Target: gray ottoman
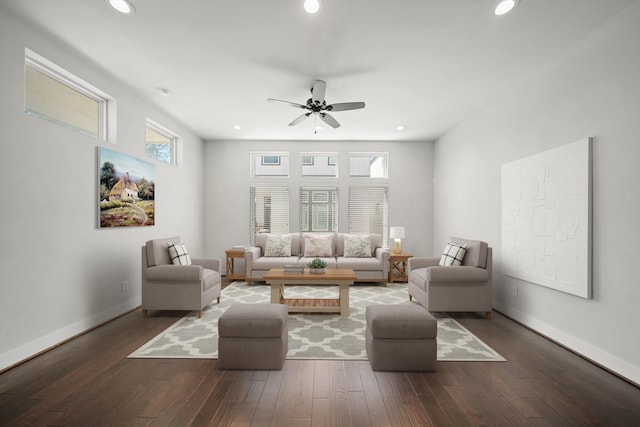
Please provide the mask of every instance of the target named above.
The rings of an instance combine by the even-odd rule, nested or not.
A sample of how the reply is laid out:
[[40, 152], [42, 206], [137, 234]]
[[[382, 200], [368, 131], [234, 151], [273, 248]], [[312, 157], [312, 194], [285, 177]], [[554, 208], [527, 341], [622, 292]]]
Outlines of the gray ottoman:
[[371, 305], [366, 307], [366, 349], [371, 368], [376, 371], [432, 371], [436, 370], [437, 352], [437, 321], [423, 307], [416, 304], [400, 304], [396, 305]]
[[219, 338], [218, 343], [218, 369], [249, 369], [253, 370], [272, 369], [282, 369], [288, 349], [288, 332], [287, 325], [288, 313], [286, 305], [278, 304], [246, 304], [242, 305], [232, 305], [221, 315], [218, 321]]

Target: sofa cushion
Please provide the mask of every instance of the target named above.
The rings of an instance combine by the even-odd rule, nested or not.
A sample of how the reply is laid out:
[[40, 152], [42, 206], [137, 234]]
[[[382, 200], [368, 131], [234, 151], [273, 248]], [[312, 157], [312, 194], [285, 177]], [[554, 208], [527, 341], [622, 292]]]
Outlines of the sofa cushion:
[[445, 247], [439, 263], [440, 266], [457, 266], [462, 265], [462, 261], [465, 255], [466, 251], [466, 244], [457, 244], [450, 241]]
[[269, 257], [291, 257], [291, 236], [287, 234], [286, 235], [268, 234], [266, 240], [264, 254], [264, 256]]
[[254, 246], [261, 248], [261, 255], [264, 256], [266, 247], [266, 240], [269, 235], [291, 236], [291, 256], [300, 256], [300, 238], [299, 233], [258, 233], [254, 235]]
[[486, 242], [475, 240], [469, 240], [455, 237], [451, 237], [449, 241], [458, 244], [466, 244], [466, 253], [461, 265], [483, 268], [487, 268], [487, 259], [488, 245]]
[[147, 258], [147, 266], [150, 267], [158, 265], [167, 265], [172, 264], [167, 248], [169, 243], [176, 242], [180, 242], [182, 239], [178, 236], [167, 238], [150, 240], [146, 242]]
[[337, 233], [336, 238], [336, 256], [344, 256], [345, 244], [345, 238], [348, 236], [367, 236], [369, 237], [371, 252], [371, 256], [375, 256], [376, 249], [382, 247], [382, 236], [379, 234], [357, 234], [341, 233]]
[[170, 242], [167, 247], [170, 259], [174, 265], [191, 265], [191, 259], [185, 246], [183, 242]]
[[304, 248], [303, 257], [329, 257], [333, 256], [333, 248], [334, 234], [303, 234], [304, 243], [303, 241]]
[[371, 257], [371, 247], [370, 240], [368, 235], [345, 235], [344, 240], [344, 257], [356, 257], [360, 258], [365, 257]]
[[345, 257], [340, 257], [336, 258], [337, 268], [342, 269], [351, 269], [355, 271], [376, 271], [383, 270], [383, 266], [381, 261], [376, 258], [372, 257], [365, 258]]

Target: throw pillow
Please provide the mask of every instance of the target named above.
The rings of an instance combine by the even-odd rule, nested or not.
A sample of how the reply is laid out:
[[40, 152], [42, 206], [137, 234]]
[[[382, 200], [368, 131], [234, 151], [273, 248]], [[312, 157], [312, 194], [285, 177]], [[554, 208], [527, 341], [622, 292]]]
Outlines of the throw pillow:
[[327, 235], [305, 235], [305, 239], [304, 244], [305, 245], [304, 252], [304, 257], [329, 257], [333, 256], [333, 242], [334, 236], [331, 234]]
[[456, 244], [450, 241], [446, 246], [443, 252], [442, 256], [440, 260], [439, 265], [444, 266], [458, 266], [462, 264], [462, 261], [466, 252], [466, 244]]
[[168, 247], [169, 255], [171, 260], [174, 265], [192, 265], [191, 259], [185, 246], [183, 242], [176, 242], [174, 243], [168, 243]]
[[291, 256], [291, 235], [268, 235], [266, 240], [265, 251], [264, 256], [273, 257], [287, 257]]
[[371, 246], [369, 236], [345, 235], [344, 240], [344, 257], [350, 257], [367, 258], [371, 257]]

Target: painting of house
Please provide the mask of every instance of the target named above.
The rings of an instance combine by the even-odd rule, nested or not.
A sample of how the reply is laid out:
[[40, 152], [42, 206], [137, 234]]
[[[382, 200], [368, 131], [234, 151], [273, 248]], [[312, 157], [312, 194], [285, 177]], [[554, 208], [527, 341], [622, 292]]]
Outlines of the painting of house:
[[99, 227], [145, 226], [154, 225], [155, 219], [155, 206], [154, 197], [155, 193], [154, 172], [154, 164], [149, 162], [102, 147], [99, 147], [99, 199]]

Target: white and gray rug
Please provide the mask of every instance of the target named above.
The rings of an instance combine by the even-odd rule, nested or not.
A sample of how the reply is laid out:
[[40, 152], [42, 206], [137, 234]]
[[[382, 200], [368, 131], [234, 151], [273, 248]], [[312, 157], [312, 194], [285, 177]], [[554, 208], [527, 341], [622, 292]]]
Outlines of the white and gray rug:
[[[366, 360], [365, 341], [365, 307], [372, 304], [416, 304], [408, 300], [406, 284], [389, 284], [386, 288], [378, 285], [355, 285], [350, 287], [350, 317], [320, 314], [291, 314], [288, 320], [289, 338], [287, 359], [333, 359]], [[190, 313], [131, 354], [128, 358], [194, 358], [217, 359], [218, 318], [231, 304], [245, 304], [270, 302], [270, 287], [265, 285], [248, 286], [246, 282], [234, 282], [223, 290], [220, 304], [214, 303], [204, 309], [202, 318], [198, 318], [195, 312]], [[436, 314], [438, 321], [438, 361], [502, 361], [506, 360], [451, 317]], [[287, 298], [337, 298], [338, 286], [287, 286], [285, 293]]]

